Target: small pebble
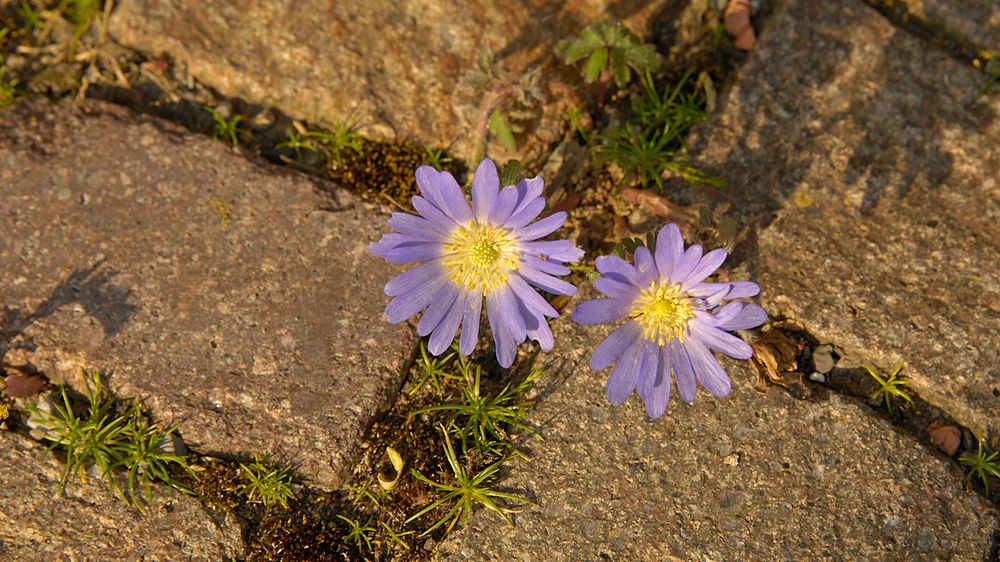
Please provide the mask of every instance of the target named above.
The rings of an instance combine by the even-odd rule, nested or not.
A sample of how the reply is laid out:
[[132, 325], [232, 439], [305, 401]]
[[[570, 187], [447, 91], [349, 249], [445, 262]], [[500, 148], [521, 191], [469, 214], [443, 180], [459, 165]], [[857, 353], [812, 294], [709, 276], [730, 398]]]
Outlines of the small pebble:
[[809, 379], [814, 382], [821, 383], [826, 383], [826, 378], [824, 374], [818, 372], [814, 372], [809, 375]]

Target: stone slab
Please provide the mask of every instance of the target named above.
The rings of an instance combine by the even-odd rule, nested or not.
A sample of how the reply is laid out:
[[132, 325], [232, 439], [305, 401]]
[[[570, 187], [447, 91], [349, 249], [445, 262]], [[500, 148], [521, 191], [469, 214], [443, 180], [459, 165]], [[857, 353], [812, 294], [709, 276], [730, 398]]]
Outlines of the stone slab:
[[26, 562], [60, 560], [139, 560], [164, 561], [233, 559], [243, 553], [239, 528], [221, 529], [206, 513], [194, 498], [158, 488], [152, 504], [145, 506], [143, 513], [108, 495], [107, 489], [93, 478], [81, 479], [67, 488], [67, 497], [60, 496], [59, 485], [63, 465], [41, 445], [8, 432], [0, 432], [0, 472], [3, 476], [3, 484], [0, 488], [0, 559]]
[[722, 104], [722, 114], [696, 135], [693, 152], [697, 161], [727, 178], [730, 188], [714, 193], [704, 189], [687, 192], [711, 205], [726, 203], [743, 228], [735, 255], [762, 285], [761, 303], [772, 314], [799, 319], [820, 341], [837, 344], [856, 360], [891, 370], [903, 359], [916, 391], [978, 432], [1000, 437], [1000, 366], [995, 356], [1000, 344], [1000, 228], [1000, 96], [975, 99], [982, 75], [898, 29], [861, 1], [833, 2], [790, 0], [777, 13]]
[[326, 182], [282, 169], [234, 151], [226, 145], [117, 106], [88, 102], [77, 108], [40, 100], [19, 105], [0, 114], [0, 264], [0, 290], [5, 308], [1, 354], [9, 364], [32, 362], [54, 379], [82, 387], [81, 368], [106, 370], [110, 387], [124, 397], [142, 396], [159, 420], [182, 422], [181, 433], [189, 445], [204, 453], [263, 452], [299, 464], [303, 474], [323, 485], [335, 485], [361, 434], [398, 385], [401, 367], [416, 343], [410, 328], [384, 321], [382, 285], [399, 270], [367, 254], [366, 247], [384, 227], [387, 214]]
[[[277, 108], [295, 118], [327, 124], [351, 119], [373, 136], [449, 146], [458, 157], [471, 158], [485, 99], [493, 99], [533, 68], [545, 68], [535, 90], [543, 99], [523, 107], [536, 120], [545, 116], [565, 122], [556, 101], [564, 94], [549, 90], [549, 74], [560, 71], [552, 50], [556, 42], [595, 21], [620, 19], [642, 34], [650, 15], [665, 9], [666, 0], [585, 1], [517, 0], [500, 3], [488, 0], [453, 1], [421, 0], [207, 0], [126, 0], [118, 1], [109, 32], [119, 42], [155, 57], [165, 54], [188, 67], [194, 78], [226, 95]], [[484, 63], [492, 67], [493, 82], [481, 68]], [[532, 135], [537, 136], [537, 121], [532, 121]], [[559, 141], [559, 135], [545, 141]]]
[[538, 503], [513, 516], [516, 526], [510, 529], [497, 515], [482, 509], [438, 548], [440, 560], [804, 560], [981, 561], [987, 553], [997, 511], [982, 497], [962, 489], [962, 474], [955, 465], [900, 432], [861, 403], [834, 395], [820, 402], [799, 401], [777, 388], [760, 395], [753, 390], [755, 378], [746, 363], [724, 362], [735, 384], [732, 396], [719, 400], [701, 390], [691, 406], [673, 396], [664, 418], [649, 421], [641, 401], [634, 395], [621, 407], [607, 402], [602, 389], [608, 373], [593, 373], [588, 366], [590, 353], [611, 328], [577, 325], [560, 318], [555, 327], [558, 348], [543, 382], [555, 385], [531, 413], [529, 420], [545, 438], [527, 440], [533, 459], [515, 463], [502, 487], [536, 495]]

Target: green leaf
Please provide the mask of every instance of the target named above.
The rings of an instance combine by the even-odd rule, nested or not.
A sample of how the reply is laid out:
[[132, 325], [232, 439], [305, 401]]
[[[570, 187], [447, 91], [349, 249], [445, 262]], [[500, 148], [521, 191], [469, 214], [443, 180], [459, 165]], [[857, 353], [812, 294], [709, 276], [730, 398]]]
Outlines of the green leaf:
[[588, 83], [593, 83], [599, 77], [607, 62], [609, 56], [609, 52], [607, 48], [599, 48], [592, 53], [586, 63], [584, 70], [584, 80]]
[[612, 67], [615, 77], [616, 82], [620, 88], [629, 82], [630, 76], [630, 71], [626, 62], [620, 54], [617, 53], [612, 55]]
[[522, 166], [519, 160], [512, 159], [505, 164], [501, 170], [499, 175], [500, 183], [500, 187], [514, 185], [521, 179]]
[[633, 68], [638, 72], [654, 71], [658, 69], [662, 63], [662, 58], [653, 45], [646, 44], [623, 47], [621, 53], [627, 64]]
[[489, 130], [511, 151], [516, 151], [516, 144], [512, 133], [506, 119], [498, 108], [491, 115], [488, 122]]

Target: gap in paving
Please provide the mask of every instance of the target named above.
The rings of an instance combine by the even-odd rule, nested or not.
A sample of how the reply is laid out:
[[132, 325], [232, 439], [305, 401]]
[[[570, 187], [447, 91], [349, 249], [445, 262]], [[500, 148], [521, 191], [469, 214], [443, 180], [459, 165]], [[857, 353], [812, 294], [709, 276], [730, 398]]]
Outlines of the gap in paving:
[[[858, 358], [848, 357], [834, 344], [817, 340], [807, 329], [775, 327], [777, 331], [790, 340], [802, 344], [802, 348], [795, 360], [798, 372], [804, 374], [801, 383], [793, 383], [786, 389], [793, 397], [811, 402], [826, 400], [825, 391], [832, 391], [862, 402], [926, 447], [932, 455], [943, 455], [959, 467], [963, 474], [968, 474], [968, 467], [957, 460], [964, 453], [975, 455], [978, 447], [978, 438], [971, 429], [963, 425], [945, 411], [927, 401], [908, 386], [903, 389], [911, 399], [912, 404], [896, 398], [894, 408], [890, 411], [883, 407], [883, 399], [874, 400], [872, 396], [881, 387], [863, 367], [857, 366]], [[950, 427], [960, 432], [960, 439], [953, 453], [949, 454], [931, 438], [930, 430]], [[993, 486], [988, 490], [982, 486], [981, 481], [974, 476], [966, 487], [971, 489], [1000, 508], [1000, 481], [991, 477]], [[829, 355], [833, 365], [824, 373], [817, 372], [816, 350], [822, 347], [831, 348]], [[890, 374], [870, 365], [881, 376], [886, 377]], [[995, 449], [985, 442], [984, 450], [989, 451]], [[906, 373], [905, 367], [902, 372], [904, 381]]]

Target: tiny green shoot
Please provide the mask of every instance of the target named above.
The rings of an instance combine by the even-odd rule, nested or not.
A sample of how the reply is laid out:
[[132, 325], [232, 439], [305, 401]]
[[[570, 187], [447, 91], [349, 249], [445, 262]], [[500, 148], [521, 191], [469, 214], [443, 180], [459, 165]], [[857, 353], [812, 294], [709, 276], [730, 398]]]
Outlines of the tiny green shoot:
[[344, 163], [343, 159], [347, 150], [351, 150], [360, 155], [362, 151], [362, 136], [354, 128], [354, 123], [350, 121], [338, 121], [334, 123], [332, 132], [322, 131], [310, 131], [305, 133], [305, 137], [313, 138], [327, 149], [329, 159], [335, 168], [343, 167]]
[[24, 22], [21, 29], [21, 33], [28, 34], [36, 29], [44, 29], [47, 24], [43, 12], [35, 11], [28, 0], [20, 0], [20, 6], [17, 11], [19, 15]]
[[428, 353], [425, 343], [421, 339], [420, 346], [420, 357], [417, 361], [417, 366], [419, 370], [419, 375], [408, 393], [411, 397], [429, 382], [439, 396], [442, 392], [441, 379], [459, 379], [454, 375], [449, 373], [446, 367], [448, 363], [458, 352], [456, 345], [453, 344], [451, 351], [442, 357], [431, 357]]
[[218, 139], [228, 139], [235, 148], [239, 143], [239, 138], [245, 136], [252, 137], [252, 133], [248, 130], [239, 126], [239, 123], [245, 118], [241, 115], [235, 115], [228, 119], [212, 107], [205, 105], [204, 109], [211, 114], [215, 122], [213, 138]]
[[411, 468], [411, 474], [420, 481], [434, 488], [441, 496], [407, 520], [407, 524], [432, 511], [449, 503], [454, 502], [448, 511], [420, 536], [425, 536], [450, 520], [446, 530], [447, 533], [459, 522], [465, 522], [477, 505], [482, 505], [500, 515], [509, 525], [514, 526], [509, 514], [517, 511], [497, 504], [498, 499], [531, 505], [531, 501], [515, 494], [495, 490], [489, 487], [507, 458], [503, 458], [489, 465], [472, 476], [471, 471], [459, 462], [448, 432], [444, 426], [439, 426], [444, 438], [445, 455], [455, 480], [455, 484], [439, 483], [431, 480], [415, 469]]
[[959, 462], [969, 466], [969, 472], [964, 480], [967, 485], [971, 479], [976, 476], [980, 478], [987, 493], [989, 493], [989, 485], [988, 481], [989, 475], [1000, 479], [1000, 461], [996, 461], [1000, 455], [1000, 451], [995, 451], [987, 455], [983, 447], [983, 438], [979, 436], [977, 452], [973, 454], [969, 452], [963, 453], [959, 458]]
[[288, 129], [287, 134], [287, 140], [276, 145], [276, 148], [281, 149], [285, 148], [290, 149], [294, 152], [296, 160], [302, 160], [302, 150], [307, 150], [318, 153], [319, 149], [314, 145], [306, 140], [307, 131], [305, 135], [301, 133], [294, 127]]
[[371, 518], [363, 526], [359, 521], [339, 514], [336, 516], [346, 522], [350, 528], [349, 532], [343, 536], [344, 541], [354, 542], [360, 552], [372, 552], [372, 538], [377, 529], [371, 526]]
[[0, 67], [0, 109], [1, 109], [11, 106], [17, 98], [17, 92], [16, 88], [18, 81], [16, 78], [8, 80], [6, 78], [6, 68], [1, 66]]
[[247, 464], [239, 463], [247, 482], [240, 486], [240, 490], [250, 502], [262, 503], [266, 508], [276, 503], [287, 509], [289, 499], [294, 499], [295, 495], [291, 488], [293, 477], [293, 467], [288, 466], [279, 468], [264, 462], [255, 454], [253, 462]]
[[408, 543], [403, 540], [403, 538], [414, 533], [412, 530], [400, 532], [395, 531], [390, 525], [383, 521], [379, 521], [380, 525], [384, 528], [386, 539], [384, 543], [386, 548], [386, 554], [390, 554], [397, 546], [403, 550], [409, 550], [410, 547]]
[[902, 377], [901, 372], [905, 363], [901, 361], [892, 374], [887, 376], [876, 373], [871, 367], [864, 365], [865, 369], [869, 374], [881, 386], [869, 397], [873, 400], [877, 400], [882, 397], [889, 412], [892, 413], [892, 405], [891, 401], [893, 397], [904, 400], [912, 406], [912, 399], [905, 391], [903, 387], [909, 386], [909, 382]]
[[90, 28], [94, 20], [101, 9], [100, 0], [62, 0], [59, 6], [59, 11], [65, 12], [69, 20], [73, 22], [75, 26], [74, 35], [69, 46], [69, 59], [72, 61], [75, 57], [77, 44], [83, 36]]
[[446, 163], [452, 162], [452, 158], [445, 155], [443, 149], [436, 149], [426, 146], [424, 148], [426, 155], [424, 160], [425, 164], [429, 165], [442, 172]]

